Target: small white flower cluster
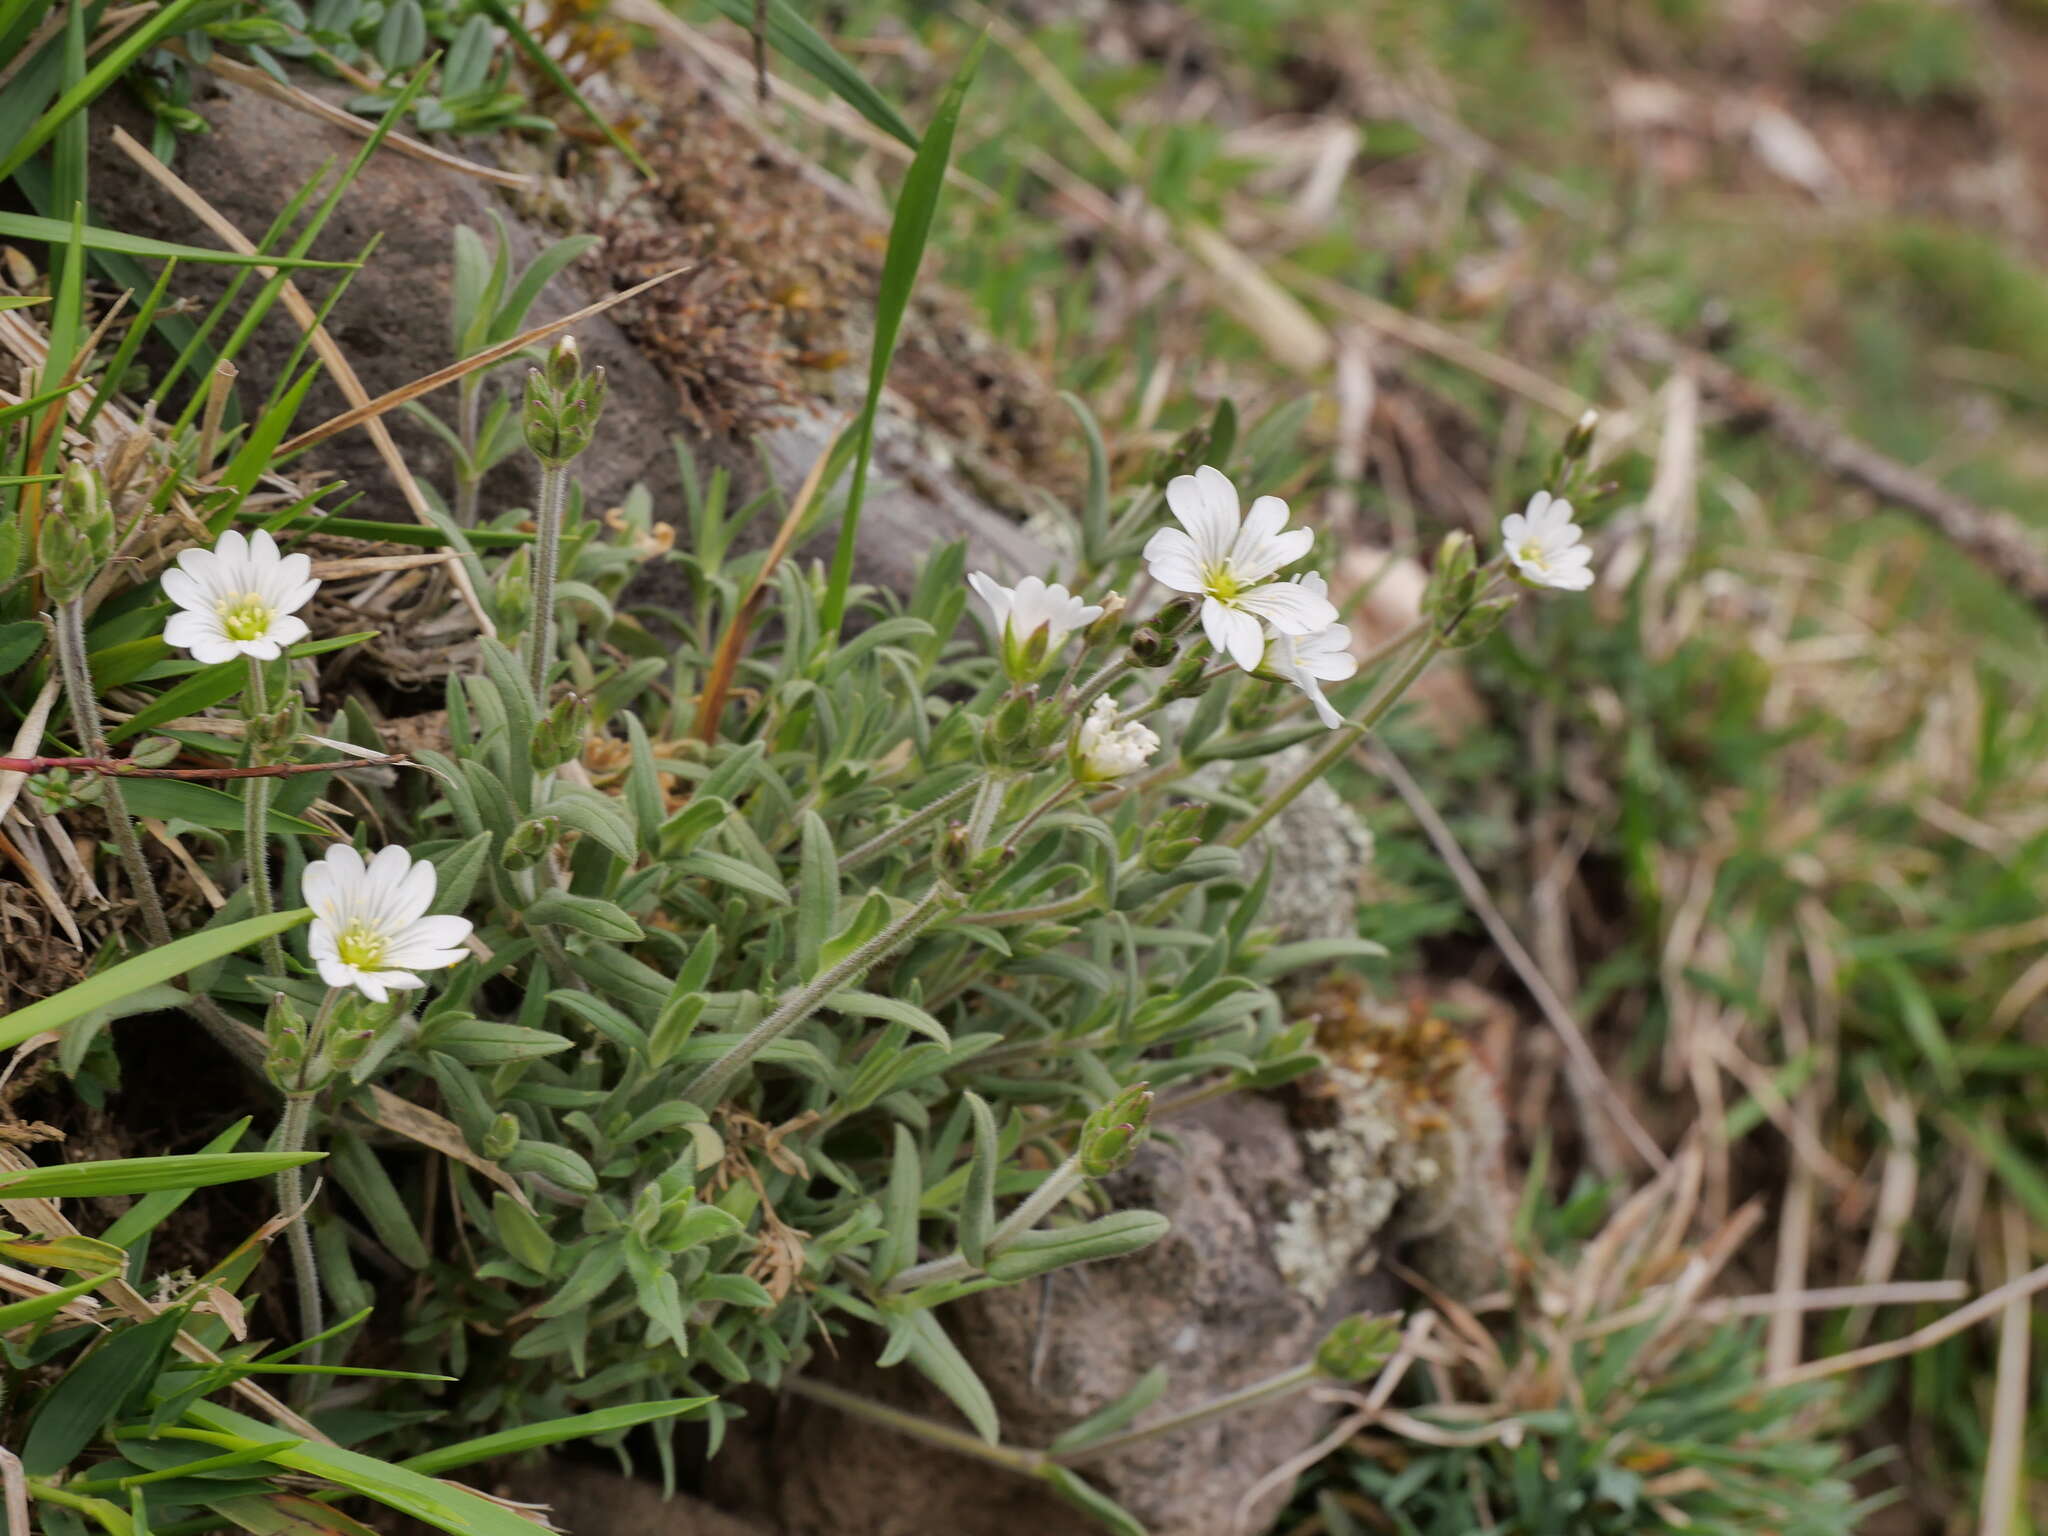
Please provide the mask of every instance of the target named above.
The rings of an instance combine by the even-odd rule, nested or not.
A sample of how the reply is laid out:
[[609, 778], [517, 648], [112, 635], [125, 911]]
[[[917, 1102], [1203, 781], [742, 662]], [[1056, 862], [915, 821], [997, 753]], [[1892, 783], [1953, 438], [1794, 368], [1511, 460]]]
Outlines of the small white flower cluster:
[[1117, 725], [1118, 708], [1110, 696], [1100, 696], [1079, 728], [1077, 747], [1084, 778], [1101, 781], [1119, 778], [1143, 766], [1160, 744], [1160, 739], [1154, 731], [1136, 720]]

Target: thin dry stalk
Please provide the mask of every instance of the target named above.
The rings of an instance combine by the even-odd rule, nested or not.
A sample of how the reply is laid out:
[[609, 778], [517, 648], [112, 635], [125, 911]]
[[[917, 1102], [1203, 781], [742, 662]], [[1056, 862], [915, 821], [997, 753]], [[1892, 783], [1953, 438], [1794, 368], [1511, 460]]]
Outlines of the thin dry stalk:
[[1463, 895], [1563, 1043], [1573, 1069], [1567, 1076], [1582, 1097], [1581, 1112], [1588, 1141], [1597, 1147], [1606, 1140], [1591, 1106], [1597, 1104], [1646, 1163], [1662, 1174], [1671, 1161], [1629, 1109], [1605, 1075], [1582, 1030], [1498, 910], [1452, 832], [1412, 776], [1383, 743], [1373, 742], [1360, 747], [1355, 754], [1367, 768], [1391, 782], [1437, 852], [1452, 872]]
[[[1996, 1382], [1993, 1394], [1990, 1436], [1981, 1495], [1979, 1536], [2013, 1536], [2024, 1527], [2019, 1504], [2026, 1450], [2029, 1399], [2031, 1395], [2030, 1364], [2031, 1304], [2025, 1297], [2016, 1297], [2006, 1305], [2000, 1316]], [[2014, 1282], [2023, 1275], [2029, 1247], [2028, 1223], [2021, 1209], [2009, 1200], [2000, 1207], [2005, 1269]]]
[[1882, 1342], [1809, 1363], [1766, 1380], [1766, 1386], [1793, 1385], [1908, 1356], [1940, 1343], [2048, 1288], [2048, 1263], [2014, 1279], [1961, 1308], [1901, 1339]]

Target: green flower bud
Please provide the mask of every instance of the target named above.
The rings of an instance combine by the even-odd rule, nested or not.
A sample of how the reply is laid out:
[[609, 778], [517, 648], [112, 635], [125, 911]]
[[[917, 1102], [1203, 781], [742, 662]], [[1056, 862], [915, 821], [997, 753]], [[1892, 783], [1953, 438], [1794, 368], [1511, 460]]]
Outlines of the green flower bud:
[[1455, 625], [1464, 615], [1476, 597], [1479, 587], [1479, 574], [1475, 547], [1470, 535], [1462, 531], [1453, 531], [1442, 541], [1422, 605], [1423, 611], [1440, 631]]
[[494, 1162], [501, 1161], [510, 1155], [518, 1145], [520, 1137], [520, 1125], [516, 1116], [509, 1112], [500, 1112], [481, 1141], [478, 1151], [484, 1157]]
[[501, 631], [508, 635], [516, 635], [524, 631], [532, 610], [532, 594], [530, 546], [521, 545], [501, 567], [493, 585], [493, 605]]
[[1515, 596], [1508, 594], [1474, 604], [1444, 632], [1444, 644], [1451, 649], [1467, 647], [1478, 642], [1497, 627], [1506, 613], [1515, 606]]
[[1317, 1350], [1315, 1364], [1321, 1374], [1333, 1380], [1354, 1383], [1363, 1381], [1377, 1374], [1397, 1348], [1400, 1329], [1399, 1316], [1359, 1313], [1340, 1321], [1328, 1334]]
[[1141, 1082], [1128, 1087], [1091, 1114], [1084, 1124], [1079, 1141], [1079, 1157], [1082, 1171], [1091, 1177], [1101, 1178], [1124, 1166], [1148, 1135], [1154, 1099], [1147, 1083]]
[[1148, 669], [1165, 665], [1173, 660], [1179, 649], [1177, 641], [1160, 630], [1155, 622], [1141, 626], [1133, 633], [1127, 652], [1128, 659], [1135, 666]]
[[169, 766], [183, 750], [181, 744], [173, 739], [161, 736], [147, 736], [137, 743], [130, 752], [130, 760], [136, 767], [151, 768], [161, 768]]
[[1568, 434], [1561, 450], [1561, 460], [1566, 465], [1571, 465], [1584, 458], [1590, 450], [1601, 418], [1598, 410], [1587, 408]]
[[573, 335], [565, 333], [558, 336], [550, 353], [547, 371], [547, 383], [558, 392], [565, 392], [572, 389], [581, 375], [580, 349]]
[[45, 509], [37, 537], [37, 560], [49, 598], [59, 604], [70, 602], [83, 593], [104, 564], [111, 539], [111, 518], [102, 519], [103, 499], [97, 492], [97, 479], [87, 467], [74, 461], [67, 469], [60, 495]]
[[282, 1093], [297, 1093], [315, 1085], [308, 1081], [308, 1054], [310, 1046], [306, 1021], [288, 997], [279, 992], [273, 995], [265, 1020], [265, 1031], [268, 1047], [264, 1063], [265, 1074]]
[[114, 522], [110, 499], [105, 484], [98, 471], [82, 461], [72, 459], [65, 468], [61, 496], [65, 513], [84, 531], [95, 558], [102, 563], [112, 555]]
[[1039, 704], [1033, 714], [1028, 742], [1035, 752], [1042, 753], [1059, 741], [1067, 729], [1069, 718], [1066, 707], [1058, 699], [1048, 699]]
[[1102, 614], [1083, 631], [1084, 646], [1093, 647], [1114, 641], [1121, 631], [1123, 621], [1122, 616], [1126, 605], [1124, 597], [1112, 590], [1101, 600]]
[[588, 702], [579, 695], [569, 694], [557, 701], [546, 716], [537, 723], [530, 744], [530, 757], [535, 770], [545, 774], [581, 755], [590, 726], [591, 710]]
[[1168, 701], [1194, 697], [1205, 691], [1208, 685], [1204, 680], [1208, 658], [1197, 649], [1183, 656], [1168, 677], [1161, 691], [1162, 699]]
[[552, 815], [524, 820], [518, 824], [506, 842], [503, 859], [506, 869], [516, 873], [533, 867], [541, 862], [560, 836], [560, 821]]
[[1207, 813], [1203, 806], [1181, 805], [1172, 808], [1156, 819], [1147, 829], [1142, 849], [1142, 861], [1147, 869], [1156, 873], [1165, 873], [1177, 868], [1202, 845], [1201, 829]]
[[294, 746], [305, 726], [303, 704], [296, 692], [288, 692], [279, 707], [267, 713], [248, 719], [245, 735], [252, 762], [261, 765], [274, 765], [289, 761]]

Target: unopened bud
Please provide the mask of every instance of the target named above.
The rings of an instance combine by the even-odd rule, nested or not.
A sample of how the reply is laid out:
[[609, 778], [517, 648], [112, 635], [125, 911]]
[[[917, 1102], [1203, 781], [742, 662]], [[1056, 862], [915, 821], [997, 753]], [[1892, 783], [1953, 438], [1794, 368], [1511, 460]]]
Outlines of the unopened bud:
[[1182, 657], [1162, 687], [1160, 696], [1163, 702], [1194, 697], [1205, 691], [1206, 685], [1204, 681], [1208, 658], [1197, 649]]
[[1040, 703], [1033, 713], [1028, 742], [1036, 754], [1046, 751], [1062, 737], [1070, 723], [1066, 708], [1058, 699], [1049, 699]]
[[501, 1112], [485, 1134], [478, 1149], [482, 1156], [494, 1162], [502, 1161], [517, 1148], [520, 1138], [520, 1123], [511, 1112]]
[[1483, 600], [1471, 606], [1443, 631], [1443, 643], [1447, 648], [1456, 649], [1472, 646], [1492, 632], [1515, 603], [1515, 597], [1511, 594]]
[[1030, 691], [1014, 691], [990, 719], [989, 735], [992, 746], [1005, 753], [1024, 742], [1029, 732], [1035, 701]]
[[1318, 1348], [1315, 1359], [1317, 1371], [1332, 1380], [1357, 1383], [1376, 1375], [1396, 1351], [1399, 1335], [1399, 1319], [1395, 1316], [1360, 1313], [1344, 1319], [1333, 1328]]
[[557, 701], [546, 716], [536, 723], [530, 745], [530, 756], [533, 767], [540, 773], [549, 773], [562, 764], [581, 755], [590, 726], [591, 712], [588, 702], [579, 695], [569, 694]]
[[560, 822], [555, 816], [543, 816], [522, 821], [507, 840], [503, 857], [505, 867], [512, 872], [519, 872], [533, 867], [541, 861], [560, 836]]
[[1476, 548], [1470, 535], [1462, 531], [1453, 531], [1442, 540], [1424, 597], [1423, 610], [1440, 632], [1454, 626], [1470, 607], [1479, 590]]
[[1562, 449], [1562, 457], [1568, 464], [1580, 460], [1589, 452], [1601, 418], [1597, 410], [1589, 408], [1584, 411], [1567, 436]]
[[73, 460], [67, 464], [62, 485], [61, 498], [66, 515], [74, 520], [84, 532], [95, 559], [103, 563], [111, 554], [113, 539], [113, 515], [106, 487], [97, 470], [80, 460]]
[[1127, 652], [1128, 660], [1136, 667], [1149, 669], [1164, 665], [1173, 660], [1179, 649], [1177, 641], [1160, 630], [1154, 622], [1139, 627], [1133, 634]]
[[573, 335], [564, 333], [555, 342], [548, 359], [547, 382], [558, 391], [567, 391], [575, 385], [581, 374], [580, 350]]
[[1118, 592], [1111, 591], [1101, 600], [1102, 614], [1089, 624], [1083, 633], [1084, 646], [1091, 647], [1111, 642], [1118, 636], [1122, 626], [1122, 616], [1127, 602]]
[[521, 545], [500, 569], [492, 588], [493, 604], [500, 629], [509, 634], [518, 634], [525, 629], [532, 608], [531, 559], [529, 546]]
[[1091, 1177], [1101, 1178], [1125, 1166], [1148, 1135], [1154, 1099], [1147, 1083], [1141, 1082], [1128, 1087], [1089, 1116], [1081, 1132], [1078, 1154], [1082, 1171]]
[[248, 720], [245, 735], [252, 762], [261, 765], [273, 765], [287, 761], [304, 726], [302, 701], [295, 692], [289, 693], [278, 708]]
[[137, 743], [129, 754], [130, 762], [136, 767], [156, 769], [169, 766], [183, 750], [181, 744], [170, 738], [159, 736], [147, 736]]

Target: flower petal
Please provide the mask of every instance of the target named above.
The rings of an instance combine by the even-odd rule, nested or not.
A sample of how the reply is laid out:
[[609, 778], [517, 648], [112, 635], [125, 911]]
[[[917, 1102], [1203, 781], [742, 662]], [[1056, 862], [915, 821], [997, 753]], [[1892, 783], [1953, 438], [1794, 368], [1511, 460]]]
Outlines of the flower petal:
[[1202, 592], [1206, 583], [1198, 547], [1190, 535], [1179, 529], [1162, 528], [1151, 536], [1143, 552], [1143, 557], [1153, 578], [1173, 590], [1188, 593]]
[[967, 579], [971, 588], [981, 599], [990, 611], [995, 631], [1000, 635], [1008, 618], [1012, 601], [1012, 593], [984, 573], [977, 571], [969, 573]]
[[195, 660], [207, 665], [213, 665], [233, 660], [244, 652], [240, 645], [222, 636], [203, 637], [189, 645], [188, 649]]
[[164, 569], [159, 579], [162, 592], [180, 610], [196, 610], [210, 606], [201, 587], [191, 574], [178, 566]]
[[1212, 598], [1205, 601], [1202, 615], [1205, 632], [1215, 648], [1246, 672], [1256, 671], [1263, 659], [1265, 644], [1263, 630], [1255, 617], [1239, 608], [1226, 605]]
[[1304, 557], [1313, 545], [1313, 531], [1303, 528], [1280, 532], [1260, 543], [1241, 561], [1233, 555], [1232, 570], [1241, 582], [1261, 581], [1275, 572]]
[[1269, 623], [1281, 633], [1296, 636], [1310, 635], [1334, 625], [1338, 616], [1335, 608], [1326, 598], [1317, 596], [1294, 582], [1270, 582], [1237, 595], [1236, 605]]
[[281, 646], [294, 645], [308, 637], [311, 631], [305, 621], [292, 614], [283, 614], [270, 622], [265, 638]]
[[331, 987], [347, 988], [354, 985], [356, 981], [355, 969], [336, 958], [316, 956], [315, 962], [319, 975]]
[[1186, 529], [1197, 550], [1200, 563], [1210, 565], [1226, 560], [1239, 527], [1239, 502], [1235, 488], [1227, 478], [1210, 466], [1203, 466], [1193, 475], [1174, 476], [1165, 491], [1169, 508]]

